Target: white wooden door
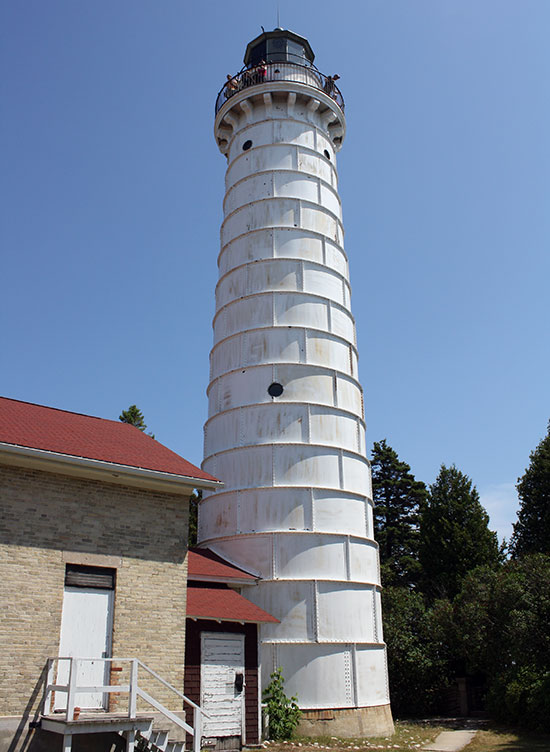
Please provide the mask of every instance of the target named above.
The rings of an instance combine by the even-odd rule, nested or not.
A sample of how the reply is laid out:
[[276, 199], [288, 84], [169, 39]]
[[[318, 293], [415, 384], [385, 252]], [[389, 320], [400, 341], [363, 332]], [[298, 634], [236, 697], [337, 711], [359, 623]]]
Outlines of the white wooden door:
[[225, 633], [216, 633], [202, 632], [201, 637], [201, 706], [211, 717], [203, 720], [203, 735], [207, 737], [220, 737], [235, 736], [244, 737], [244, 652], [244, 635]]
[[[59, 656], [64, 657], [89, 658], [110, 657], [112, 626], [113, 590], [65, 586], [63, 604]], [[76, 680], [77, 686], [99, 686], [108, 684], [109, 665], [102, 661], [86, 661], [79, 664]], [[106, 707], [106, 696], [102, 692], [77, 693], [75, 705], [84, 709], [101, 709]], [[69, 678], [69, 661], [59, 661], [57, 683], [66, 685]], [[55, 692], [55, 709], [65, 709], [67, 702], [67, 693]]]

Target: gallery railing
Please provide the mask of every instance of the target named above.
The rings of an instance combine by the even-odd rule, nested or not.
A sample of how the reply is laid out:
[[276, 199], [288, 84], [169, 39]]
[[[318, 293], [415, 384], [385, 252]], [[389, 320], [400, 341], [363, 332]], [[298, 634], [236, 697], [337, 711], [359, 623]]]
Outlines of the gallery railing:
[[327, 76], [318, 71], [314, 66], [284, 61], [286, 62], [271, 62], [244, 69], [228, 79], [217, 96], [215, 110], [216, 114], [227, 100], [244, 89], [254, 86], [276, 81], [287, 81], [305, 84], [322, 91], [336, 101], [340, 108], [344, 111], [344, 101], [341, 93], [336, 84], [333, 76]]

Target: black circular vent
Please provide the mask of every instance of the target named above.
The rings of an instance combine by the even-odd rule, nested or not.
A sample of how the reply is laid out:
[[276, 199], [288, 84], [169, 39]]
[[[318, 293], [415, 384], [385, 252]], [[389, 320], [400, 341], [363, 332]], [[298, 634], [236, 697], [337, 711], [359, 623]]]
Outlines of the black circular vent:
[[268, 392], [271, 397], [280, 397], [283, 392], [283, 387], [280, 383], [274, 382], [268, 387]]

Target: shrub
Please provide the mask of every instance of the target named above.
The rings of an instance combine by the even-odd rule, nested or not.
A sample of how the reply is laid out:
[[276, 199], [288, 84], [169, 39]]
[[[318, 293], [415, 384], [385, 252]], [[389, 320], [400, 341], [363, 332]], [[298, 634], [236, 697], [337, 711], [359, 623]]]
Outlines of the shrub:
[[297, 704], [297, 697], [288, 698], [284, 691], [284, 681], [281, 668], [279, 666], [270, 676], [271, 681], [263, 692], [263, 699], [267, 706], [268, 718], [268, 735], [270, 740], [282, 740], [291, 738], [299, 721], [301, 713]]

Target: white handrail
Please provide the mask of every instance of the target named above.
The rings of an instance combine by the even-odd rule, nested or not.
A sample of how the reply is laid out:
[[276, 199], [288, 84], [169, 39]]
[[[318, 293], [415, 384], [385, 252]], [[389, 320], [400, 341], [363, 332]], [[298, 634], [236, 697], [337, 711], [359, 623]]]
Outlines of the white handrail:
[[[67, 693], [67, 703], [65, 717], [66, 722], [73, 720], [77, 694], [86, 692], [119, 693], [129, 692], [128, 710], [128, 718], [135, 719], [137, 711], [137, 697], [140, 697], [178, 726], [193, 736], [193, 752], [200, 752], [201, 746], [202, 715], [211, 718], [201, 708], [149, 667], [137, 658], [85, 658], [66, 656], [62, 656], [58, 658], [48, 658], [47, 665], [46, 684], [44, 694], [43, 715], [50, 715], [53, 692]], [[108, 663], [130, 663], [130, 683], [123, 685], [114, 685], [78, 686], [76, 680], [79, 663], [88, 661]], [[190, 726], [139, 686], [138, 679], [138, 670], [139, 666], [178, 696], [193, 709], [193, 727]], [[66, 685], [59, 684], [54, 682], [54, 662], [69, 661], [69, 679]]]

